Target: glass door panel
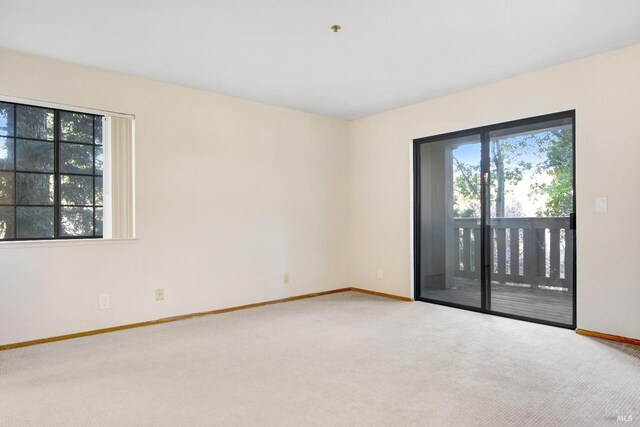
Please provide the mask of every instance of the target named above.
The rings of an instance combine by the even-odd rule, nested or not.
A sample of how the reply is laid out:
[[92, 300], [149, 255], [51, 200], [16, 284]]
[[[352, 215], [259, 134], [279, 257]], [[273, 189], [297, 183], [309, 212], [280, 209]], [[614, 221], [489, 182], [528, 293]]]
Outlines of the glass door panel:
[[418, 180], [417, 184], [419, 211], [417, 228], [419, 235], [419, 254], [416, 265], [419, 283], [417, 287], [418, 297], [426, 300], [475, 308], [481, 308], [481, 217], [481, 136], [476, 134], [456, 138], [431, 140], [418, 144], [417, 161]]
[[573, 273], [574, 269], [574, 232], [570, 219], [574, 211], [573, 118], [562, 118], [497, 130], [488, 132], [489, 178], [489, 206], [485, 207], [488, 220], [488, 238], [487, 307], [488, 311], [565, 325], [572, 325], [574, 317]]

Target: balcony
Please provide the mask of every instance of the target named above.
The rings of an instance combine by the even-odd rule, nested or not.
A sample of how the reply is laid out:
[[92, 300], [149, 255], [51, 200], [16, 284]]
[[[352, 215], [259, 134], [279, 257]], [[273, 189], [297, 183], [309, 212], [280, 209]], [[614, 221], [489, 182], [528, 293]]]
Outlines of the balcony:
[[[522, 217], [518, 218], [491, 218], [490, 253], [490, 309], [495, 312], [539, 319], [564, 324], [572, 324], [573, 302], [573, 231], [569, 229], [570, 222], [568, 217]], [[423, 289], [422, 295], [430, 299], [480, 308], [480, 251], [481, 247], [479, 218], [454, 218], [453, 223], [453, 243], [451, 247], [453, 254], [453, 277], [437, 290], [433, 287]]]

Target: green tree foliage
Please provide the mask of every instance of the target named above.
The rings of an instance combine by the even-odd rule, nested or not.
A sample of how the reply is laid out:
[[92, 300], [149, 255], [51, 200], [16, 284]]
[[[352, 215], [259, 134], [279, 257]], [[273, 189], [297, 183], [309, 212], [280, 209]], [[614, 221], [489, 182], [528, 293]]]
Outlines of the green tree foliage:
[[17, 207], [17, 220], [19, 224], [19, 233], [18, 237], [25, 238], [37, 238], [54, 237], [54, 207]]
[[527, 162], [519, 158], [518, 154], [520, 150], [525, 150], [529, 147], [526, 135], [513, 138], [499, 139], [492, 140], [490, 144], [491, 162], [490, 184], [491, 194], [491, 214], [497, 217], [506, 217], [505, 202], [506, 184], [513, 186], [517, 185], [522, 179], [525, 171], [531, 170], [532, 166], [531, 162]]
[[88, 145], [65, 143], [60, 143], [60, 171], [64, 173], [93, 174], [93, 147]]
[[13, 207], [4, 207], [0, 206], [0, 239], [4, 239], [13, 236], [14, 232], [14, 224], [13, 217], [14, 213], [13, 211]]
[[93, 143], [93, 116], [78, 113], [66, 112], [60, 112], [60, 128], [61, 140], [70, 142]]
[[470, 164], [462, 162], [453, 156], [454, 164], [454, 211], [453, 216], [459, 218], [471, 218], [480, 216], [480, 164]]
[[53, 140], [54, 136], [54, 117], [53, 110], [26, 106], [18, 106], [16, 110], [16, 118], [17, 136], [20, 137], [44, 140]]
[[[550, 216], [567, 217], [573, 210], [573, 179], [572, 130], [565, 128], [559, 128], [555, 130], [518, 136], [494, 139], [490, 142], [490, 182], [491, 202], [490, 211], [492, 216], [503, 217], [514, 212], [506, 212], [505, 201], [506, 191], [521, 182], [526, 173], [532, 175], [533, 181], [528, 198], [541, 201], [545, 206], [536, 213], [541, 216]], [[481, 180], [479, 163], [465, 163], [456, 158], [454, 152], [454, 217], [480, 217], [480, 190]], [[539, 160], [536, 164], [527, 160], [523, 153], [530, 153], [533, 149]]]
[[546, 207], [538, 212], [539, 215], [547, 216], [566, 217], [573, 212], [573, 163], [572, 146], [573, 142], [572, 129], [558, 129], [538, 138], [539, 152], [543, 160], [536, 169], [539, 174], [547, 174], [550, 178], [550, 183], [537, 183], [533, 185], [531, 196], [535, 198], [547, 197]]
[[93, 234], [93, 209], [89, 208], [80, 208], [70, 207], [61, 209], [61, 221], [63, 233], [67, 235], [83, 235], [85, 236]]
[[[505, 189], [507, 185], [517, 185], [523, 178], [524, 173], [532, 169], [532, 164], [518, 158], [518, 150], [527, 148], [527, 141], [525, 137], [491, 140], [490, 154], [491, 171], [490, 175], [491, 201], [491, 214], [498, 217], [505, 217]], [[462, 162], [454, 157], [454, 217], [480, 217], [480, 163], [470, 164]]]
[[50, 141], [36, 141], [17, 139], [16, 162], [17, 171], [40, 172], [54, 172], [54, 144]]

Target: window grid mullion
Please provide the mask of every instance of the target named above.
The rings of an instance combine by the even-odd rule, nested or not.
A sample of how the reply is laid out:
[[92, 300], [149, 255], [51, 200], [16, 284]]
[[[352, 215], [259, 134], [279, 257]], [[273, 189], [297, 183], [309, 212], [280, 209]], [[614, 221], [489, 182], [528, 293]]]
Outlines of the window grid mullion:
[[14, 163], [13, 168], [14, 181], [14, 204], [13, 208], [14, 216], [13, 221], [14, 219], [14, 233], [13, 238], [16, 239], [18, 238], [18, 227], [17, 206], [18, 202], [17, 193], [17, 106], [15, 103], [13, 106], [13, 156]]
[[[51, 175], [55, 172], [51, 171], [45, 171], [19, 170], [14, 171], [17, 173], [30, 174]], [[61, 172], [61, 174], [69, 176], [90, 177], [92, 176], [92, 174], [88, 174], [69, 172]], [[98, 177], [102, 177], [102, 175], [95, 175]], [[8, 172], [13, 172], [10, 170], [5, 170]]]
[[93, 155], [93, 162], [92, 166], [93, 174], [93, 198], [92, 221], [92, 234], [95, 238], [96, 234], [96, 220], [95, 222], [96, 214], [96, 206], [95, 208], [96, 202], [96, 170], [95, 166], [96, 162], [96, 148], [95, 144], [96, 130], [96, 118], [97, 117], [93, 116], [92, 125], [93, 125], [92, 129], [93, 129], [92, 135], [93, 135], [92, 141], [93, 143], [92, 147]]
[[59, 150], [60, 146], [59, 142], [60, 136], [60, 115], [58, 110], [54, 110], [54, 238], [59, 238], [61, 233], [60, 232], [61, 225], [60, 224], [60, 194], [59, 157]]

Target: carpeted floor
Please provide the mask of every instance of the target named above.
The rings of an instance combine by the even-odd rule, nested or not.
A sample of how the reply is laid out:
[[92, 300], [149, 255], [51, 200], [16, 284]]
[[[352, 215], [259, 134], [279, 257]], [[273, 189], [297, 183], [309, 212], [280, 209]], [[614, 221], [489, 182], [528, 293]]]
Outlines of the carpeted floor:
[[571, 331], [417, 302], [407, 303], [355, 293], [343, 293], [119, 332], [0, 352], [0, 426], [207, 426], [216, 425], [289, 426], [466, 425], [470, 426], [531, 425], [614, 425], [619, 416], [627, 418], [624, 426], [640, 422], [640, 349], [580, 336]]

